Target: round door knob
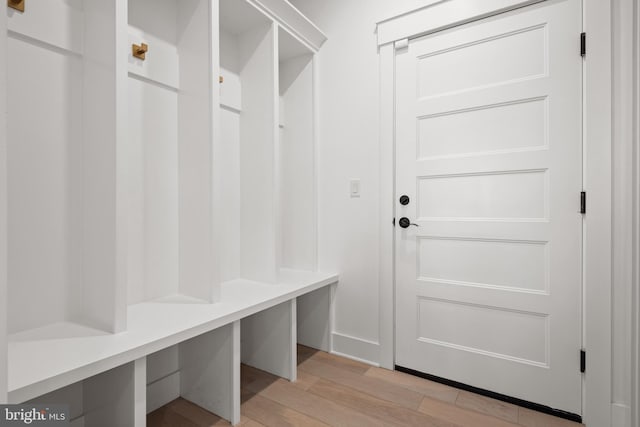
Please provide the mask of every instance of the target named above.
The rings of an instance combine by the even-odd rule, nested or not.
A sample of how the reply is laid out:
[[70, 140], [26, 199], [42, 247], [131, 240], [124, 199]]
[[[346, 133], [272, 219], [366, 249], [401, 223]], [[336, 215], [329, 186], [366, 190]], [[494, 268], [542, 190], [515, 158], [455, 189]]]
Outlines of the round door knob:
[[400, 204], [404, 206], [408, 205], [410, 203], [410, 199], [409, 196], [405, 195], [402, 195], [399, 200]]
[[405, 229], [412, 225], [418, 227], [419, 227], [419, 225], [411, 222], [407, 217], [403, 217], [399, 219], [398, 223], [401, 228], [405, 228]]

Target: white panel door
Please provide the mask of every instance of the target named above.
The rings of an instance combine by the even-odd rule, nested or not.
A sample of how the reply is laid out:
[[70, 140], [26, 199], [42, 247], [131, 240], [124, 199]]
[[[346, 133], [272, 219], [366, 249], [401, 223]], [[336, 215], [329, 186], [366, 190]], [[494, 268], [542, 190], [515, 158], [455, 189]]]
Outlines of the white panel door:
[[[582, 60], [580, 54], [581, 0], [549, 1], [411, 41], [408, 47], [396, 51], [397, 142], [396, 216], [414, 223], [405, 228], [396, 225], [396, 365], [576, 414], [581, 414], [581, 375], [578, 367], [581, 344], [581, 271], [582, 217], [579, 212], [582, 183]], [[409, 204], [400, 204], [401, 195], [409, 196]]]

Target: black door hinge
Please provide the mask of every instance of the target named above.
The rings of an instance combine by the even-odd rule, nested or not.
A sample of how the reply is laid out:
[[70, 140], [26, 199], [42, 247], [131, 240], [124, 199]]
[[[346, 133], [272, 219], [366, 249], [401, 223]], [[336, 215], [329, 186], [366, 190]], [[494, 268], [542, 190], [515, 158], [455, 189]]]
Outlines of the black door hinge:
[[394, 227], [395, 227], [396, 223], [396, 221], [395, 217], [394, 217], [392, 222]]
[[580, 213], [582, 214], [586, 214], [586, 192], [582, 191], [580, 197]]
[[585, 57], [586, 55], [586, 33], [584, 32], [581, 33], [580, 42], [580, 53], [582, 57]]
[[580, 371], [581, 373], [585, 373], [586, 369], [586, 351], [583, 349], [581, 349], [580, 352]]

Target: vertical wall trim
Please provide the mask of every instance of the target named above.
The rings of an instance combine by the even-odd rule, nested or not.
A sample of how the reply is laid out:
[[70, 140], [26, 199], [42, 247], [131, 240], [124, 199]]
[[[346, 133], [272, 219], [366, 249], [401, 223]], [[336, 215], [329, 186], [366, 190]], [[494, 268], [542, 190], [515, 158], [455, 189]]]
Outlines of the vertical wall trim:
[[640, 425], [640, 7], [637, 2], [633, 0], [633, 15], [634, 19], [633, 28], [633, 62], [632, 66], [633, 86], [633, 133], [632, 137], [633, 151], [633, 210], [632, 219], [633, 223], [632, 240], [632, 259], [633, 273], [632, 280], [633, 284], [632, 329], [632, 368], [631, 425]]
[[319, 111], [319, 72], [318, 55], [314, 53], [311, 61], [312, 63], [312, 144], [313, 160], [312, 164], [313, 172], [313, 194], [312, 198], [313, 202], [313, 216], [312, 220], [313, 234], [313, 270], [318, 272], [319, 242], [319, 216], [318, 212], [319, 206], [318, 176], [319, 172], [319, 161], [318, 157], [319, 153]]
[[115, 5], [115, 61], [114, 70], [116, 82], [115, 89], [116, 116], [115, 121], [116, 132], [115, 136], [117, 169], [116, 184], [116, 249], [115, 302], [115, 309], [114, 332], [122, 332], [127, 328], [128, 278], [128, 254], [128, 223], [127, 219], [129, 214], [128, 208], [129, 174], [127, 167], [129, 163], [126, 158], [128, 152], [125, 148], [128, 141], [128, 125], [129, 121], [128, 106], [128, 54], [129, 50], [128, 29], [128, 4], [126, 0], [116, 0]]
[[231, 390], [231, 419], [229, 420], [234, 426], [239, 424], [241, 419], [241, 374], [240, 370], [241, 360], [240, 335], [241, 321], [238, 320], [232, 323], [232, 349]]
[[212, 225], [212, 264], [213, 268], [212, 275], [213, 279], [211, 301], [221, 301], [221, 267], [220, 263], [221, 253], [225, 250], [222, 246], [223, 238], [223, 224], [221, 211], [224, 182], [224, 177], [221, 172], [222, 154], [220, 101], [220, 85], [219, 81], [220, 71], [220, 45], [219, 0], [210, 0], [210, 38], [212, 42], [210, 47], [211, 57], [211, 77], [213, 84], [210, 101], [212, 114], [211, 127], [211, 163], [212, 195], [211, 199]]
[[337, 291], [337, 283], [333, 283], [335, 284], [330, 285], [329, 292], [330, 303], [329, 308], [329, 350], [330, 354], [335, 352], [334, 339], [335, 328], [336, 320], [335, 322], [336, 314], [335, 299]]
[[133, 391], [134, 405], [133, 409], [134, 423], [134, 427], [146, 427], [147, 403], [147, 361], [146, 356], [134, 361], [133, 370]]
[[6, 73], [7, 67], [7, 15], [3, 12], [0, 16], [0, 403], [7, 403], [7, 382], [8, 370], [7, 359], [8, 355], [7, 342], [7, 239], [7, 199], [8, 195], [7, 180], [7, 143], [6, 120], [7, 115], [6, 92], [7, 77]]
[[273, 128], [273, 159], [274, 171], [273, 178], [274, 200], [273, 208], [274, 228], [274, 233], [273, 240], [275, 243], [275, 262], [276, 281], [282, 264], [282, 216], [280, 211], [282, 204], [281, 190], [282, 174], [282, 142], [280, 136], [280, 84], [279, 75], [280, 71], [279, 56], [279, 24], [275, 22], [272, 25], [272, 36], [273, 44], [272, 48], [273, 62], [273, 85], [274, 89], [273, 100], [273, 109], [274, 113]]
[[297, 299], [295, 298], [289, 302], [290, 308], [289, 330], [290, 340], [290, 349], [289, 372], [289, 380], [293, 382], [297, 381]]
[[632, 395], [632, 351], [633, 269], [633, 224], [633, 143], [633, 74], [633, 0], [616, 0], [612, 3], [613, 9], [613, 128], [613, 145], [612, 149], [613, 161], [612, 177], [613, 181], [613, 205], [612, 302], [614, 309], [612, 315], [612, 426], [630, 427], [630, 411]]
[[591, 200], [589, 212], [585, 217], [585, 277], [584, 306], [585, 314], [584, 333], [589, 362], [585, 377], [583, 419], [588, 426], [606, 427], [611, 425], [612, 379], [612, 149], [612, 0], [584, 0], [584, 29], [588, 35], [588, 52], [585, 62], [585, 151], [586, 165], [584, 186]]
[[393, 42], [379, 47], [380, 97], [380, 208], [379, 228], [380, 242], [379, 267], [379, 331], [380, 355], [378, 363], [384, 368], [393, 369], [395, 348], [394, 337], [395, 321], [394, 316], [395, 304], [394, 293], [394, 228], [392, 224], [394, 214], [395, 158], [395, 119], [395, 96], [394, 92], [395, 82], [395, 51]]

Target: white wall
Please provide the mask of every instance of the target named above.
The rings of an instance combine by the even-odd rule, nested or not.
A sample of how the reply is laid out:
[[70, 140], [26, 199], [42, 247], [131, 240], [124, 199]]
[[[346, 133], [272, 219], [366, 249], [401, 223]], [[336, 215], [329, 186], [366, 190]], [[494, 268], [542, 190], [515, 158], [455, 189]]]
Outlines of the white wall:
[[[379, 91], [378, 60], [375, 30], [377, 22], [388, 17], [427, 4], [429, 0], [290, 0], [293, 4], [314, 22], [328, 37], [318, 56], [319, 96], [318, 200], [319, 206], [319, 270], [340, 272], [340, 280], [336, 297], [334, 347], [336, 351], [379, 363], [378, 272], [379, 240], [380, 173], [378, 110]], [[361, 198], [349, 198], [349, 179], [361, 179]]]

